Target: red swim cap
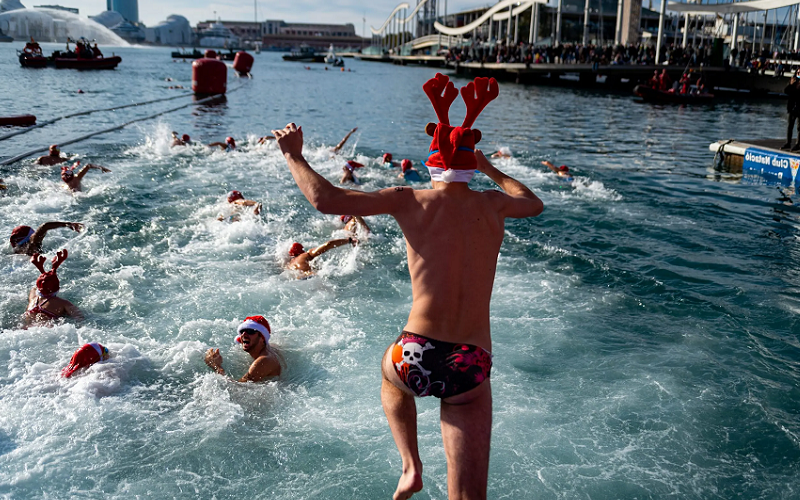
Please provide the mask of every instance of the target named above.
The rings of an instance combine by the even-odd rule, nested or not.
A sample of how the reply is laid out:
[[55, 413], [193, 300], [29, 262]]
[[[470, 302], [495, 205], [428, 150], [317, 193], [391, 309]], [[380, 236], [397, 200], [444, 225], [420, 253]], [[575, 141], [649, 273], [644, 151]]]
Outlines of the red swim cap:
[[234, 190], [229, 193], [227, 200], [230, 204], [240, 199], [244, 199], [244, 197], [241, 192], [237, 191], [238, 190]]
[[235, 145], [235, 140], [231, 137], [227, 137], [226, 139], [226, 143], [229, 144], [236, 146]]
[[341, 215], [340, 218], [341, 221], [346, 224], [352, 219], [352, 216], [350, 215]]
[[383, 154], [383, 159], [384, 163], [391, 162], [393, 157], [392, 154], [387, 152]]
[[16, 247], [27, 242], [34, 233], [34, 231], [31, 227], [23, 225], [19, 225], [13, 229], [9, 240], [12, 247]]
[[62, 376], [68, 378], [77, 370], [88, 367], [108, 357], [108, 349], [97, 343], [89, 343], [78, 349], [73, 355], [68, 366], [62, 370]]
[[401, 167], [403, 172], [405, 172], [410, 169], [412, 168], [412, 163], [411, 161], [407, 159], [403, 159], [401, 163]]
[[292, 246], [289, 251], [289, 254], [291, 257], [295, 257], [305, 252], [304, 251], [303, 245], [299, 243], [295, 242]]
[[569, 170], [569, 169], [566, 165], [562, 165], [557, 169], [560, 171], [564, 172], [568, 172]]
[[350, 160], [346, 162], [345, 167], [352, 171], [352, 170], [356, 168], [360, 168], [364, 167], [364, 165], [359, 163], [352, 160]]
[[187, 134], [183, 134], [181, 138], [183, 142], [184, 141], [186, 142], [190, 141], [190, 136]]

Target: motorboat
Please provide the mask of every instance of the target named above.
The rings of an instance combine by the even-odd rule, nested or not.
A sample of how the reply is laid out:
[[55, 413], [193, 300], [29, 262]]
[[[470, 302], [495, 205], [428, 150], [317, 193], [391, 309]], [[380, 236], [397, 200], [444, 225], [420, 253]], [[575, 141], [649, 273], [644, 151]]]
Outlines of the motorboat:
[[18, 60], [23, 67], [36, 68], [41, 68], [52, 66], [58, 69], [80, 69], [84, 70], [113, 69], [122, 61], [121, 56], [104, 57], [95, 46], [94, 50], [89, 46], [89, 42], [83, 39], [77, 43], [75, 52], [69, 50], [65, 52], [55, 51], [50, 57], [45, 57], [38, 43], [32, 39], [26, 45], [24, 49], [18, 52]]
[[336, 56], [332, 43], [329, 48], [328, 52], [325, 57], [324, 62], [329, 65], [336, 67], [344, 67], [344, 60], [340, 57]]
[[638, 85], [633, 89], [634, 94], [641, 98], [646, 102], [667, 103], [690, 104], [706, 104], [714, 102], [714, 95], [709, 93], [682, 93], [670, 91], [662, 91], [646, 85]]
[[321, 63], [325, 63], [325, 56], [316, 52], [313, 48], [306, 45], [301, 45], [298, 51], [293, 51], [292, 53], [283, 55], [283, 60], [289, 61]]
[[183, 50], [174, 51], [170, 54], [173, 59], [198, 59], [204, 57], [203, 53], [198, 50], [194, 47], [192, 52], [187, 52]]

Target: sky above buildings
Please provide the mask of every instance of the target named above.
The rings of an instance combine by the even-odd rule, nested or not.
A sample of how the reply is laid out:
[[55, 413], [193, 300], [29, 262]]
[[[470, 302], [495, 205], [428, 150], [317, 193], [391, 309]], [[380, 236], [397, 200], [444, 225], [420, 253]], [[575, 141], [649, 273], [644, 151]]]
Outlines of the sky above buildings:
[[[391, 12], [402, 0], [301, 0], [267, 1], [262, 0], [258, 2], [258, 20], [279, 19], [288, 22], [314, 22], [336, 24], [353, 23], [359, 36], [363, 34], [364, 23], [368, 34], [370, 25], [377, 27], [381, 26]], [[154, 26], [173, 14], [183, 15], [194, 26], [200, 21], [212, 19], [216, 16], [225, 20], [255, 20], [255, 6], [253, 0], [139, 0], [138, 5], [140, 20], [149, 26]], [[106, 0], [21, 0], [26, 7], [45, 4], [56, 4], [80, 9], [80, 15], [95, 15], [106, 10]], [[451, 12], [495, 4], [497, 0], [447, 0], [447, 10]], [[415, 6], [416, 0], [405, 0]], [[440, 0], [442, 7], [445, 0]]]

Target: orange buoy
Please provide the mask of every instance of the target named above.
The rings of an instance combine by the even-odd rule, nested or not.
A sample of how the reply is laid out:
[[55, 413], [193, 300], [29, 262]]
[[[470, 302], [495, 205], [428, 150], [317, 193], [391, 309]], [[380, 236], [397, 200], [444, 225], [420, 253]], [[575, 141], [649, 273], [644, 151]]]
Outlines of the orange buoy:
[[233, 64], [234, 69], [240, 76], [244, 76], [249, 73], [253, 65], [254, 60], [253, 56], [246, 52], [242, 51], [236, 53]]
[[204, 53], [204, 57], [207, 58], [216, 59], [217, 55], [216, 51], [215, 51], [212, 49], [206, 49]]
[[215, 59], [205, 58], [194, 60], [192, 67], [192, 90], [197, 94], [223, 94], [226, 92], [227, 78], [227, 66], [222, 62]]

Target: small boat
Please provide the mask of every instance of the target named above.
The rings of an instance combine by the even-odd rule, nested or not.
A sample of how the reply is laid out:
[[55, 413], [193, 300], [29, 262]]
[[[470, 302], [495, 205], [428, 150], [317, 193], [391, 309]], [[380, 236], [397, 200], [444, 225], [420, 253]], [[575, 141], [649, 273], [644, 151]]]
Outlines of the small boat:
[[308, 46], [302, 45], [298, 51], [283, 55], [283, 60], [288, 61], [323, 63], [325, 62], [325, 56], [321, 54], [317, 54], [315, 50]]
[[325, 57], [324, 62], [329, 65], [336, 67], [344, 67], [344, 60], [340, 57], [336, 56], [332, 43], [329, 48], [328, 52]]
[[226, 53], [221, 51], [217, 53], [217, 59], [220, 60], [233, 61], [235, 58], [237, 52], [240, 51], [245, 51], [242, 49], [237, 49], [235, 52], [234, 49], [229, 49], [229, 52]]
[[182, 50], [178, 51], [173, 51], [170, 56], [174, 59], [196, 59], [203, 58], [204, 54], [195, 48], [194, 48], [192, 52], [186, 52]]
[[47, 66], [49, 62], [49, 59], [40, 54], [36, 55], [23, 52], [19, 52], [19, 63], [24, 67], [33, 68], [43, 68]]
[[36, 116], [27, 114], [29, 115], [24, 115], [5, 117], [0, 117], [0, 126], [30, 126], [35, 125], [36, 121]]
[[74, 69], [89, 70], [114, 69], [122, 60], [120, 56], [113, 56], [111, 57], [102, 57], [89, 59], [79, 58], [69, 58], [53, 57], [53, 63], [57, 69]]
[[646, 85], [638, 85], [633, 90], [634, 94], [642, 98], [646, 102], [674, 103], [683, 104], [706, 104], [713, 103], [714, 99], [714, 95], [709, 93], [689, 93], [683, 94], [670, 91], [667, 92], [652, 88]]

